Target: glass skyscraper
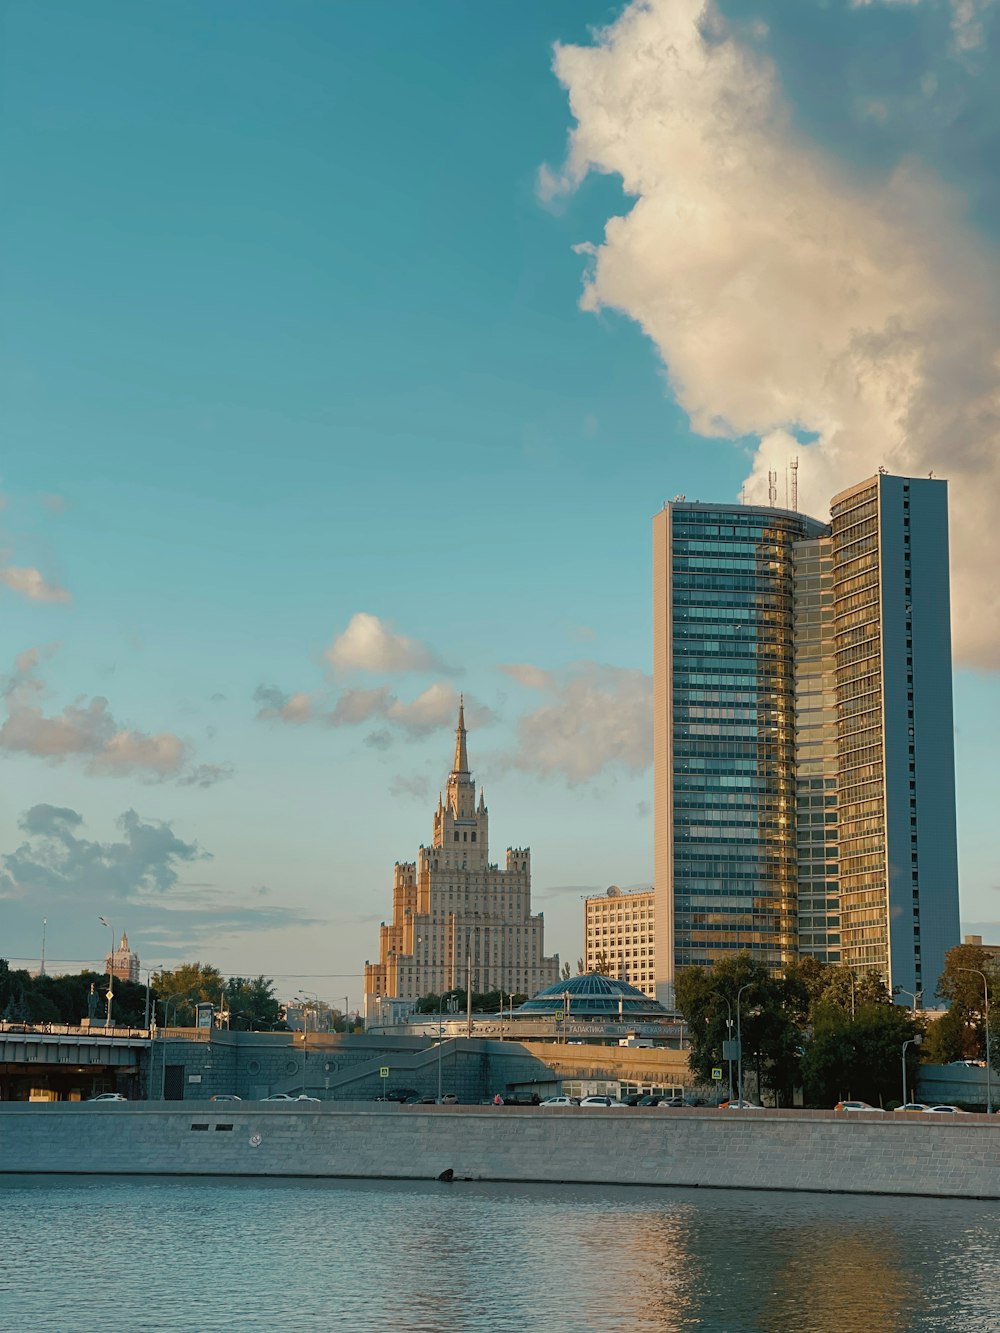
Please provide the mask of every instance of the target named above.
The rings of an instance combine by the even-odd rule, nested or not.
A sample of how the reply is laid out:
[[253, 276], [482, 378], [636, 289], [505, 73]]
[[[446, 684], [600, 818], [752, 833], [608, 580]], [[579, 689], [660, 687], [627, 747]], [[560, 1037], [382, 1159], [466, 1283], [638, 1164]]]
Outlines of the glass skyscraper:
[[654, 739], [657, 998], [671, 1004], [675, 970], [745, 950], [774, 971], [801, 953], [881, 971], [891, 985], [932, 992], [946, 948], [958, 940], [945, 483], [879, 476], [835, 498], [831, 525], [785, 509], [672, 501], [654, 518]]

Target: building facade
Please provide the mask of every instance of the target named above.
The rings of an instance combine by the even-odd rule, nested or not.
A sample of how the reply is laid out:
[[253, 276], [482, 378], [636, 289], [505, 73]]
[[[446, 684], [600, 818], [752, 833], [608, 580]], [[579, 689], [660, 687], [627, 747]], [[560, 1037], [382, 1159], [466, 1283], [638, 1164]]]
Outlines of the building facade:
[[468, 762], [464, 707], [460, 705], [453, 767], [434, 816], [432, 843], [419, 849], [416, 861], [395, 864], [392, 921], [380, 925], [379, 960], [365, 963], [365, 1013], [381, 998], [411, 999], [470, 987], [475, 994], [493, 991], [532, 995], [559, 978], [559, 958], [544, 956], [544, 915], [530, 911], [530, 848], [507, 848], [504, 870], [489, 861], [489, 814], [482, 792], [478, 798]]
[[599, 972], [626, 982], [655, 1000], [655, 895], [653, 889], [625, 892], [612, 885], [605, 894], [586, 897], [584, 901], [584, 960], [586, 973]]
[[802, 953], [882, 974], [891, 986], [932, 995], [946, 950], [958, 941], [958, 922], [946, 482], [891, 477], [882, 473], [833, 498], [830, 525], [782, 508], [673, 502], [654, 518], [654, 749], [657, 997], [669, 1005], [677, 969], [746, 951], [775, 971]]
[[139, 982], [140, 970], [140, 960], [138, 955], [130, 949], [126, 933], [123, 932], [120, 942], [117, 948], [105, 957], [104, 971], [110, 975], [119, 979], [135, 982]]

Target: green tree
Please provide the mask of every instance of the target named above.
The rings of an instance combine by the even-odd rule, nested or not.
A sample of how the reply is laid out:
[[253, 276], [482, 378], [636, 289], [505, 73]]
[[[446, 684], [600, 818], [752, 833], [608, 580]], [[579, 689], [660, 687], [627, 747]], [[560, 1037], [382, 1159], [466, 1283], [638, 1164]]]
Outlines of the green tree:
[[790, 1102], [798, 1074], [799, 1051], [802, 1039], [800, 1025], [803, 1009], [808, 1005], [808, 968], [789, 978], [772, 976], [745, 951], [719, 962], [710, 968], [693, 967], [681, 970], [676, 983], [676, 1006], [687, 1022], [690, 1042], [689, 1067], [703, 1082], [710, 1080], [712, 1067], [722, 1063], [723, 1041], [729, 1036], [736, 1037], [736, 1022], [739, 1009], [744, 1071], [754, 1070], [759, 1090], [769, 1089], [779, 1103]]
[[[903, 1043], [922, 1033], [922, 1023], [914, 1020], [909, 1010], [888, 1001], [856, 1006], [854, 1016], [835, 1002], [821, 1000], [814, 1010], [812, 1028], [800, 1063], [806, 1103], [830, 1107], [843, 1098], [858, 1098], [879, 1105], [902, 1096], [902, 1057]], [[908, 1082], [911, 1092], [920, 1056], [919, 1048], [912, 1046], [907, 1049]]]
[[570, 963], [567, 961], [563, 963], [561, 971], [561, 976], [563, 980], [569, 979], [571, 975], [571, 968]]
[[[962, 944], [946, 952], [944, 968], [937, 984], [937, 995], [948, 1003], [950, 1012], [954, 1015], [940, 1035], [935, 1037], [933, 1044], [935, 1051], [945, 1049], [954, 1053], [949, 1058], [985, 1059], [987, 994], [992, 1002], [995, 967], [992, 957], [981, 946]], [[962, 1033], [961, 1041], [956, 1040], [960, 1029]]]
[[274, 1029], [279, 1023], [281, 1006], [275, 995], [273, 980], [262, 975], [255, 978], [232, 977], [225, 985], [225, 1002], [229, 1012], [229, 1027], [238, 1030], [252, 1030], [262, 1028]]
[[222, 1003], [225, 982], [218, 969], [211, 965], [195, 962], [182, 965], [172, 970], [165, 970], [155, 973], [152, 978], [152, 984], [160, 1001], [170, 1003], [161, 1007], [161, 1020], [169, 1006], [171, 1025], [188, 1026], [194, 1024], [195, 1006], [198, 1002], [210, 1002], [219, 1007]]

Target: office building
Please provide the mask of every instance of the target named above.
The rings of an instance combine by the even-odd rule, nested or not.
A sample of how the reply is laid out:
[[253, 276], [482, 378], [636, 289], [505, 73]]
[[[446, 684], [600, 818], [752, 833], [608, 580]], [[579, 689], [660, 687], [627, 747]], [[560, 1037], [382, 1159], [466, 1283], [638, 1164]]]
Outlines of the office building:
[[464, 705], [460, 705], [453, 767], [434, 816], [432, 843], [419, 849], [416, 861], [395, 864], [392, 921], [381, 925], [379, 962], [365, 964], [365, 1014], [379, 999], [411, 999], [465, 988], [470, 980], [473, 993], [496, 991], [530, 996], [559, 978], [559, 958], [545, 956], [543, 914], [532, 914], [530, 898], [530, 848], [507, 848], [504, 870], [489, 861], [489, 815], [482, 792], [478, 799], [468, 763]]
[[655, 1000], [654, 931], [654, 891], [650, 889], [629, 892], [612, 885], [605, 894], [589, 896], [584, 901], [584, 960], [586, 973], [597, 972], [629, 983]]
[[672, 1004], [675, 970], [745, 951], [775, 971], [802, 953], [882, 974], [891, 986], [932, 995], [946, 950], [958, 941], [958, 925], [946, 482], [889, 477], [882, 473], [834, 497], [829, 524], [777, 507], [671, 502], [654, 520], [654, 742], [657, 998]]

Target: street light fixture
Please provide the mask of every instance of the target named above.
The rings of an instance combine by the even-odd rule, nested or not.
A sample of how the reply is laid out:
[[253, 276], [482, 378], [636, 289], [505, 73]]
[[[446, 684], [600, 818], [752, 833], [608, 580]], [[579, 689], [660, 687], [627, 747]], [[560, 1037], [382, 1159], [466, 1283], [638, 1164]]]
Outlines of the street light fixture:
[[900, 993], [908, 995], [911, 1000], [911, 1012], [915, 1018], [918, 1006], [918, 999], [922, 1000], [923, 991], [919, 990], [912, 992], [900, 986], [896, 986], [892, 989], [894, 994]]
[[987, 1102], [987, 1113], [992, 1115], [991, 1053], [991, 1045], [989, 1011], [989, 998], [988, 979], [985, 973], [979, 969], [964, 967], [960, 967], [956, 970], [975, 973], [983, 979], [984, 991], [984, 1017], [986, 1033]]
[[[737, 1039], [738, 1053], [737, 1095], [740, 1102], [744, 1101], [743, 1086], [743, 1060], [741, 1026], [741, 999], [743, 992], [750, 988], [755, 983], [749, 982], [738, 989], [736, 1006], [737, 1012]], [[758, 1099], [760, 1090], [758, 1088]]]
[[917, 1034], [912, 1038], [905, 1041], [902, 1046], [902, 1084], [903, 1106], [908, 1103], [907, 1088], [906, 1051], [908, 1046], [914, 1045], [919, 1047], [922, 1043], [923, 1038], [921, 1034]]
[[103, 916], [99, 916], [99, 921], [110, 931], [111, 939], [111, 948], [108, 958], [108, 989], [106, 995], [107, 1004], [106, 1021], [106, 1031], [111, 1028], [112, 1006], [114, 993], [113, 988], [113, 972], [115, 948], [115, 935], [113, 927]]

